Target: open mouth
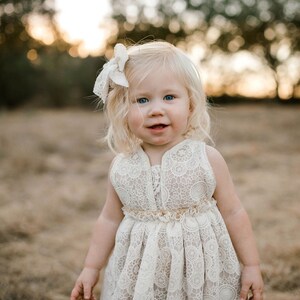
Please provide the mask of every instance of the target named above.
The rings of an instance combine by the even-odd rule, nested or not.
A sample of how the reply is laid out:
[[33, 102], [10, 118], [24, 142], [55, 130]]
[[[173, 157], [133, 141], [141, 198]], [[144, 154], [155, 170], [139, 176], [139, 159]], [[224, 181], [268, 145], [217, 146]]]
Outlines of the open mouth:
[[169, 125], [163, 124], [156, 124], [151, 126], [148, 128], [155, 129], [162, 129], [168, 126]]

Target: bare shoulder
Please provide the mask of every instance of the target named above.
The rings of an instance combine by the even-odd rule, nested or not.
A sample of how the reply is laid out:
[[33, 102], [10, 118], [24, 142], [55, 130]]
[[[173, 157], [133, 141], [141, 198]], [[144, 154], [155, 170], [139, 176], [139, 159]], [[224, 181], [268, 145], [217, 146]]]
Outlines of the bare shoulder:
[[111, 160], [109, 168], [109, 172], [110, 172], [112, 168], [120, 156], [120, 154], [116, 154], [116, 156], [115, 154]]
[[208, 160], [211, 166], [216, 179], [217, 185], [225, 181], [231, 180], [230, 177], [230, 173], [226, 162], [221, 153], [215, 148], [211, 146], [206, 145], [206, 151]]
[[213, 147], [209, 146], [206, 146], [207, 157], [212, 168], [215, 176], [216, 182], [216, 188], [213, 195], [217, 202], [222, 215], [224, 217], [228, 215], [231, 215], [233, 211], [236, 211], [240, 209], [241, 205], [239, 198], [235, 190], [234, 184], [228, 168], [227, 164], [225, 160], [219, 151]]
[[212, 147], [213, 146], [206, 145], [206, 151], [208, 159], [213, 168], [219, 166], [219, 167], [226, 166], [226, 164], [225, 160], [221, 154], [216, 148]]

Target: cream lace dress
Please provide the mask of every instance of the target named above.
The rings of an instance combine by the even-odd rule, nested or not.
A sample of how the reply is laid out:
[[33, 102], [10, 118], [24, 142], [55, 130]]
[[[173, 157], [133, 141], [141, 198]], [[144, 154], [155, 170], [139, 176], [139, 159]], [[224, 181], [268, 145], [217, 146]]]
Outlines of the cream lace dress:
[[125, 216], [120, 225], [116, 235], [115, 246], [105, 271], [101, 297], [102, 300], [144, 300], [148, 299], [173, 300], [193, 299], [198, 300], [232, 300], [239, 299], [240, 279], [240, 266], [224, 222], [212, 196], [216, 185], [212, 169], [207, 159], [204, 142], [186, 139], [167, 151], [164, 155], [160, 166], [151, 166], [147, 155], [141, 148], [134, 154], [130, 156], [118, 155], [113, 164], [110, 175], [111, 181], [123, 205], [123, 211]]

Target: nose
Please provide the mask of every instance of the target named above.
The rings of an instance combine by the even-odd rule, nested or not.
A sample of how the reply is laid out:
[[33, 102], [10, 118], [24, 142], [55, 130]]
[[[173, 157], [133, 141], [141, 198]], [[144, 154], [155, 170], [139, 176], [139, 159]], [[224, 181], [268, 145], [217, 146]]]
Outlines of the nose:
[[162, 101], [158, 100], [151, 101], [151, 104], [149, 105], [149, 109], [148, 114], [150, 116], [159, 116], [164, 115], [164, 109]]

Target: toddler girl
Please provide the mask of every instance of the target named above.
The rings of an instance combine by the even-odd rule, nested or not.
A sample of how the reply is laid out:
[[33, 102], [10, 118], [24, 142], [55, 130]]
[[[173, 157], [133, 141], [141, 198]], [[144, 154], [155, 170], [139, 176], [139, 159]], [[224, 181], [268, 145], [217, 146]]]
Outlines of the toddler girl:
[[248, 299], [248, 292], [252, 294], [250, 299], [261, 300], [263, 287], [257, 251], [249, 219], [235, 191], [226, 163], [218, 151], [204, 142], [209, 136], [210, 123], [206, 100], [197, 69], [191, 61], [181, 50], [166, 42], [151, 42], [126, 48], [121, 44], [115, 45], [114, 56], [104, 67], [96, 81], [94, 91], [103, 101], [110, 124], [106, 138], [109, 146], [117, 154], [111, 165], [108, 183], [108, 191], [105, 204], [95, 226], [90, 247], [81, 273], [71, 294], [71, 299], [95, 299], [92, 291], [99, 278], [99, 272], [107, 263], [101, 294], [101, 300], [158, 299], [181, 300], [186, 299], [225, 300]]

